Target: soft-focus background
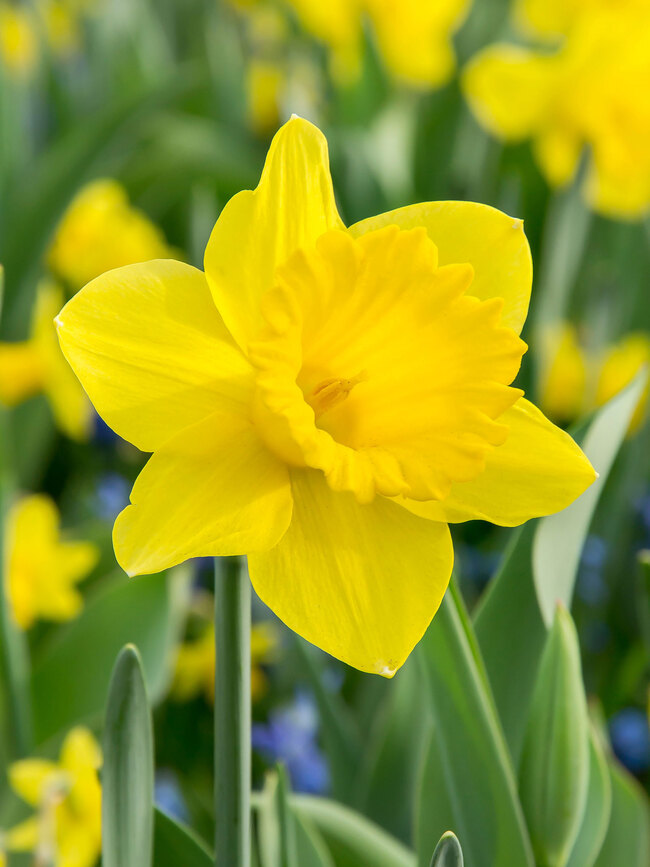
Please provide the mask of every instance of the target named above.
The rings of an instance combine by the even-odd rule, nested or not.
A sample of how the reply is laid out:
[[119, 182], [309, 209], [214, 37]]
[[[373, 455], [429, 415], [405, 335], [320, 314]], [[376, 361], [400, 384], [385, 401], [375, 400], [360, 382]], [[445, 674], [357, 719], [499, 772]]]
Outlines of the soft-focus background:
[[[633, 381], [650, 358], [650, 9], [647, 0], [331, 0], [0, 0], [0, 259], [5, 271], [0, 323], [0, 473], [4, 489], [5, 608], [0, 743], [0, 828], [11, 828], [28, 815], [25, 783], [8, 786], [7, 768], [19, 755], [57, 756], [63, 739], [80, 724], [98, 733], [112, 661], [123, 642], [136, 639], [143, 654], [155, 710], [157, 798], [162, 808], [211, 838], [213, 634], [211, 630], [213, 563], [197, 561], [166, 575], [128, 581], [114, 562], [110, 530], [146, 457], [115, 436], [95, 415], [59, 353], [51, 321], [63, 302], [97, 274], [120, 265], [169, 255], [202, 267], [203, 250], [218, 214], [231, 194], [256, 185], [271, 134], [294, 112], [317, 123], [329, 139], [334, 187], [346, 223], [415, 201], [463, 199], [487, 203], [524, 220], [536, 271], [531, 312], [523, 337], [530, 345], [518, 382], [554, 421], [580, 433], [595, 411]], [[410, 817], [385, 795], [403, 786], [401, 765], [379, 762], [389, 743], [387, 697], [409, 718], [408, 666], [392, 683], [356, 672], [305, 645], [256, 601], [253, 632], [254, 772], [257, 786], [277, 760], [285, 762], [294, 792], [329, 794], [352, 805], [410, 844]], [[650, 788], [649, 672], [650, 628], [650, 547], [650, 457], [645, 388], [602, 494], [582, 554], [572, 612], [577, 626], [587, 695], [616, 756], [646, 789]], [[457, 558], [456, 577], [470, 613], [495, 572], [513, 531], [477, 522], [453, 527]], [[349, 752], [363, 748], [355, 765], [330, 748], [334, 705], [350, 734]], [[21, 848], [36, 851], [43, 838], [28, 828]], [[95, 863], [91, 839], [85, 864]]]

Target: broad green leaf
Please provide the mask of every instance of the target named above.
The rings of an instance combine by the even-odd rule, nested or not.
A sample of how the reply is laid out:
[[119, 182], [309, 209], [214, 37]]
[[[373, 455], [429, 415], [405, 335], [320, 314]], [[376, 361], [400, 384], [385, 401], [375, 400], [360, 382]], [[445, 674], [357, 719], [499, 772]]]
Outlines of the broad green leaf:
[[307, 822], [320, 833], [337, 867], [416, 867], [416, 859], [413, 853], [369, 820], [346, 807], [330, 800], [303, 795], [292, 795], [290, 801], [291, 805], [299, 819]]
[[406, 842], [410, 841], [413, 825], [414, 795], [424, 749], [428, 743], [431, 724], [426, 692], [422, 687], [422, 676], [419, 670], [420, 660], [413, 654], [389, 683], [365, 752], [366, 763], [363, 770], [360, 801], [364, 814], [391, 833]]
[[603, 845], [595, 863], [595, 867], [646, 867], [650, 862], [650, 807], [647, 796], [636, 781], [616, 763], [612, 762], [609, 769], [612, 783], [612, 800], [610, 821]]
[[121, 577], [94, 596], [77, 619], [57, 630], [55, 637], [35, 666], [32, 675], [32, 692], [36, 744], [41, 743], [57, 733], [77, 723], [97, 719], [103, 710], [114, 660], [120, 649], [127, 643], [135, 643], [140, 650], [149, 696], [154, 703], [161, 697], [167, 686], [170, 670], [171, 656], [176, 646], [185, 613], [189, 571], [183, 567], [167, 573], [131, 579]]
[[463, 867], [464, 863], [463, 854], [459, 841], [452, 831], [448, 831], [442, 836], [433, 854], [430, 867]]
[[154, 754], [152, 722], [140, 656], [134, 645], [127, 645], [120, 653], [115, 664], [109, 689], [103, 739], [102, 802], [102, 867], [147, 867], [151, 865], [153, 837]]
[[297, 860], [298, 867], [337, 867], [321, 835], [309, 820], [298, 815], [293, 810]]
[[586, 699], [583, 686], [578, 639], [570, 614], [563, 606], [558, 606], [554, 622], [546, 642], [530, 707], [520, 767], [520, 792], [537, 863], [565, 867], [576, 840], [587, 800], [589, 777], [589, 727]]
[[[417, 650], [423, 658], [432, 696], [433, 736], [437, 741], [442, 776], [436, 782], [446, 788], [445, 801], [453, 810], [453, 822], [448, 823], [447, 817], [431, 815], [430, 828], [436, 840], [449, 828], [462, 839], [465, 858], [474, 867], [509, 867], [513, 865], [533, 865], [532, 852], [517, 794], [514, 774], [491, 694], [487, 688], [481, 666], [477, 663], [475, 643], [471, 636], [469, 622], [461, 612], [462, 601], [449, 591]], [[445, 827], [438, 827], [439, 820], [445, 821]], [[422, 806], [417, 813], [422, 818]]]
[[591, 724], [589, 743], [590, 752], [589, 763], [589, 785], [586, 804], [582, 818], [579, 832], [567, 863], [567, 867], [593, 867], [604, 840], [609, 822], [611, 811], [612, 789], [608, 767], [599, 735]]
[[522, 745], [527, 711], [546, 634], [533, 586], [531, 560], [535, 522], [529, 522], [513, 533], [499, 570], [481, 599], [474, 616], [474, 626], [503, 729], [516, 768]]
[[553, 621], [556, 603], [560, 601], [570, 609], [581, 552], [592, 518], [607, 478], [627, 432], [630, 421], [647, 382], [647, 373], [644, 369], [627, 388], [612, 399], [597, 413], [584, 439], [583, 450], [600, 476], [573, 504], [559, 513], [539, 520], [533, 546], [533, 571], [537, 597], [544, 622], [549, 629]]
[[154, 823], [154, 867], [214, 867], [213, 857], [203, 843], [193, 832], [161, 811], [156, 808]]

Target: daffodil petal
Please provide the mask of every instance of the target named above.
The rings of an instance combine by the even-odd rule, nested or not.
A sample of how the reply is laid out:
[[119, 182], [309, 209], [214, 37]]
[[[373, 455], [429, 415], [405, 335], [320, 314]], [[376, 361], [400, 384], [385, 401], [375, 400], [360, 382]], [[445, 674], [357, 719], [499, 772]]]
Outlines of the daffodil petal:
[[391, 676], [402, 665], [425, 631], [444, 596], [453, 565], [453, 551], [448, 526], [424, 522], [379, 495], [371, 504], [360, 505], [351, 494], [332, 491], [319, 471], [306, 469], [291, 471], [295, 513], [288, 531], [280, 542], [267, 553], [249, 556], [249, 568], [253, 585], [264, 602], [293, 630], [328, 653], [361, 670]]
[[403, 498], [398, 501], [413, 513], [437, 521], [460, 522], [479, 519], [503, 526], [516, 526], [532, 518], [555, 513], [565, 508], [581, 495], [597, 477], [593, 467], [579, 447], [567, 433], [554, 425], [530, 402], [522, 398], [499, 418], [510, 427], [510, 433], [504, 444], [494, 449], [488, 457], [485, 471], [472, 481], [452, 484], [451, 495], [442, 501], [417, 502]]
[[83, 726], [78, 726], [69, 732], [62, 746], [60, 758], [61, 767], [70, 772], [76, 772], [100, 768], [102, 764], [102, 753], [99, 745], [91, 732]]
[[497, 44], [488, 47], [477, 54], [465, 68], [462, 78], [463, 89], [470, 106], [481, 123], [494, 134], [504, 139], [513, 141], [522, 140], [537, 133], [546, 123], [557, 93], [559, 66], [554, 56], [535, 52], [511, 44]]
[[155, 260], [114, 270], [95, 279], [69, 301], [57, 318], [58, 333], [63, 352], [102, 418], [120, 435], [144, 451], [152, 451], [183, 429], [215, 412], [249, 404], [253, 384], [249, 364], [231, 339], [212, 300], [204, 274], [191, 266], [172, 260]]
[[294, 117], [279, 130], [270, 147], [260, 182], [255, 191], [243, 191], [232, 198], [224, 208], [214, 228], [205, 252], [205, 271], [216, 305], [235, 340], [244, 350], [261, 325], [260, 298], [271, 285], [275, 268], [300, 247], [312, 245], [327, 229], [343, 227], [336, 207], [330, 174], [326, 139], [316, 127], [301, 118]]
[[9, 783], [14, 792], [28, 804], [32, 806], [38, 806], [41, 802], [45, 789], [59, 773], [58, 766], [51, 760], [35, 759], [23, 759], [12, 764], [9, 769]]
[[[4, 839], [7, 849], [14, 852], [32, 852], [38, 847], [40, 827], [38, 817], [34, 816], [25, 820], [7, 831]], [[0, 852], [0, 865], [2, 865], [1, 854]]]
[[153, 455], [136, 481], [131, 496], [132, 504], [117, 517], [113, 537], [117, 561], [130, 575], [156, 572], [196, 556], [236, 555], [267, 549], [277, 543], [288, 527], [291, 515], [292, 501], [287, 469], [261, 442], [251, 422], [243, 415], [227, 415], [219, 413], [197, 423], [179, 434]]
[[447, 201], [411, 205], [364, 220], [352, 226], [348, 231], [355, 237], [394, 223], [404, 230], [423, 226], [438, 248], [439, 266], [468, 263], [474, 268], [474, 277], [467, 293], [483, 300], [498, 297], [505, 299], [501, 322], [519, 333], [527, 316], [532, 280], [532, 264], [529, 246], [523, 230], [523, 223], [490, 206], [468, 202]]

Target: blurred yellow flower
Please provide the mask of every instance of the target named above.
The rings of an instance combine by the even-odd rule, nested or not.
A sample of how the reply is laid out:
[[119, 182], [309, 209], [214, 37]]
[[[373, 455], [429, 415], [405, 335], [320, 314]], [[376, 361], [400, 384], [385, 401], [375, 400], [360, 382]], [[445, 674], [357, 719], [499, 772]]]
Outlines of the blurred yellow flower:
[[[599, 365], [595, 397], [595, 406], [601, 406], [627, 386], [635, 377], [644, 365], [650, 366], [650, 337], [643, 333], [631, 333], [605, 351]], [[631, 421], [629, 433], [634, 433], [640, 428], [645, 419], [648, 406], [649, 386], [647, 385], [641, 397]]]
[[38, 8], [40, 13], [48, 43], [54, 55], [61, 58], [68, 58], [79, 51], [81, 44], [81, 35], [80, 22], [78, 14], [68, 0], [40, 0]]
[[[199, 638], [183, 644], [179, 647], [174, 678], [171, 691], [172, 697], [179, 701], [188, 701], [202, 694], [212, 703], [214, 702], [215, 668], [215, 633], [213, 624], [209, 624]], [[251, 694], [254, 701], [258, 699], [266, 692], [267, 686], [266, 676], [261, 666], [273, 661], [277, 655], [278, 641], [277, 631], [270, 622], [253, 624], [251, 628]]]
[[[549, 329], [544, 338], [540, 376], [540, 405], [550, 417], [563, 423], [569, 423], [603, 405], [630, 384], [644, 365], [650, 365], [650, 337], [643, 333], [630, 333], [614, 344], [608, 346], [598, 352], [589, 351], [580, 344], [575, 327], [567, 323]], [[628, 433], [633, 434], [641, 427], [647, 412], [649, 391], [647, 386], [633, 414]]]
[[62, 621], [78, 616], [84, 601], [75, 586], [87, 576], [97, 563], [99, 552], [94, 543], [65, 541], [61, 537], [59, 525], [60, 519], [55, 503], [46, 495], [32, 495], [19, 500], [9, 511], [6, 530], [6, 591], [14, 619], [21, 628], [28, 629], [38, 619]]
[[19, 76], [28, 76], [35, 70], [39, 57], [39, 47], [35, 23], [31, 11], [27, 8], [8, 2], [0, 2], [0, 60], [8, 71]]
[[[450, 79], [455, 67], [455, 56], [452, 41], [453, 35], [465, 19], [472, 0], [401, 0], [397, 8], [394, 0], [330, 0], [326, 3], [315, 0], [284, 0], [285, 7], [293, 11], [304, 29], [327, 46], [333, 77], [346, 83], [355, 80], [360, 73], [364, 40], [364, 22], [369, 21], [381, 57], [391, 73], [412, 86], [419, 88], [438, 87]], [[230, 0], [235, 5], [249, 10], [262, 4], [263, 0], [244, 3], [240, 0]]]
[[585, 406], [587, 383], [587, 361], [584, 353], [579, 344], [576, 329], [567, 322], [559, 326], [548, 330], [544, 337], [541, 350], [540, 406], [552, 419], [565, 423], [578, 418]]
[[79, 726], [68, 734], [62, 746], [58, 762], [37, 758], [18, 761], [9, 768], [9, 779], [12, 789], [29, 805], [36, 809], [37, 814], [7, 832], [5, 841], [8, 851], [35, 853], [37, 863], [61, 867], [93, 867], [98, 861], [101, 849], [101, 790], [98, 774], [102, 761], [100, 748], [90, 731]]
[[452, 570], [453, 552], [447, 522], [479, 518], [510, 526], [564, 508], [595, 480], [595, 472], [576, 444], [511, 386], [526, 346], [518, 337], [527, 312], [532, 276], [529, 250], [521, 222], [489, 207], [463, 201], [412, 205], [345, 227], [336, 209], [324, 136], [310, 123], [295, 117], [274, 136], [257, 190], [238, 193], [222, 210], [205, 252], [205, 273], [176, 261], [152, 262], [121, 269], [94, 280], [67, 304], [57, 320], [62, 349], [101, 415], [123, 437], [153, 455], [135, 483], [129, 507], [117, 518], [113, 540], [118, 561], [129, 574], [155, 572], [194, 556], [247, 554], [254, 589], [285, 623], [312, 643], [361, 670], [393, 675], [419, 640], [441, 602]]
[[93, 414], [92, 408], [77, 379], [72, 373], [61, 352], [56, 336], [53, 319], [63, 303], [64, 297], [62, 289], [46, 279], [39, 286], [32, 316], [31, 335], [25, 342], [0, 342], [0, 404], [13, 406], [42, 391], [49, 401], [57, 426], [70, 437], [81, 440], [89, 436]]
[[48, 265], [57, 276], [76, 289], [103, 272], [125, 265], [156, 258], [167, 258], [172, 254], [161, 232], [145, 214], [130, 205], [126, 192], [118, 182], [113, 180], [98, 180], [88, 184], [77, 194], [60, 222], [48, 253]]
[[480, 52], [465, 69], [463, 83], [466, 96], [478, 119], [494, 134], [508, 141], [531, 139], [536, 158], [549, 183], [558, 186], [566, 185], [575, 175], [583, 150], [589, 148], [589, 169], [585, 187], [586, 196], [594, 208], [605, 215], [621, 218], [639, 218], [650, 205], [650, 5], [638, 10], [632, 4], [614, 12], [600, 12], [580, 17], [558, 49], [551, 54], [505, 44], [491, 46]]
[[278, 62], [253, 58], [249, 61], [246, 73], [246, 78], [248, 109], [251, 126], [256, 133], [263, 134], [277, 128], [280, 120], [280, 108], [283, 90], [286, 83], [286, 76], [283, 68]]
[[604, 12], [620, 12], [624, 10], [641, 10], [648, 0], [516, 0], [515, 5], [514, 17], [521, 30], [537, 37], [556, 39], [569, 33], [574, 24], [584, 15], [592, 16]]

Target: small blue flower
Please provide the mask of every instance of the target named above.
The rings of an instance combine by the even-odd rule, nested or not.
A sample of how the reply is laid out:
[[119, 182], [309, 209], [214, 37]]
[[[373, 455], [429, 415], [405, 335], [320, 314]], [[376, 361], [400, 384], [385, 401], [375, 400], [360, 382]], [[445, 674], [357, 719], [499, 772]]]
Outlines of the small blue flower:
[[104, 421], [99, 415], [95, 413], [93, 419], [93, 440], [96, 445], [108, 447], [113, 446], [120, 438]]
[[632, 773], [640, 774], [650, 769], [650, 728], [646, 714], [638, 708], [628, 707], [618, 712], [609, 722], [609, 728], [611, 741], [614, 752], [619, 759]]
[[321, 795], [329, 789], [329, 771], [326, 761], [317, 744], [318, 716], [312, 697], [306, 693], [297, 693], [293, 704], [270, 713], [268, 724], [254, 724], [252, 730], [252, 743], [254, 748], [270, 762], [281, 761], [286, 766], [294, 791]]
[[189, 812], [175, 774], [170, 770], [161, 769], [155, 775], [154, 798], [155, 802], [159, 809], [171, 817], [179, 820], [183, 822], [188, 822], [189, 818]]
[[609, 590], [605, 581], [603, 574], [608, 552], [607, 542], [597, 536], [592, 535], [587, 538], [582, 554], [577, 579], [577, 594], [587, 604], [591, 606], [597, 606], [605, 603], [609, 595]]
[[125, 478], [116, 473], [106, 473], [99, 478], [96, 491], [96, 507], [98, 515], [106, 520], [113, 521], [116, 517], [129, 503], [130, 484]]
[[479, 590], [483, 589], [497, 570], [500, 562], [501, 554], [497, 552], [485, 552], [472, 545], [466, 544], [457, 545], [456, 551], [459, 563], [460, 575], [470, 581]]

